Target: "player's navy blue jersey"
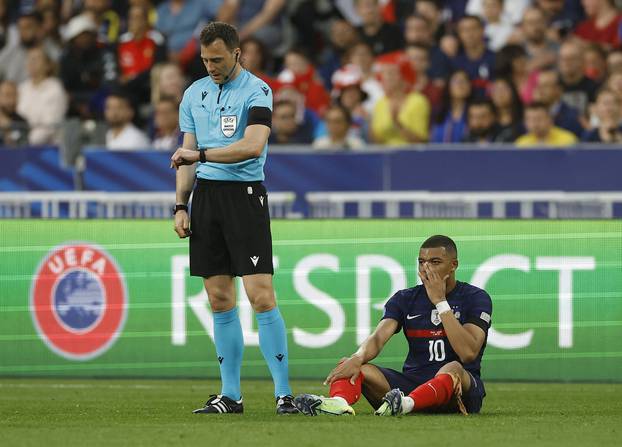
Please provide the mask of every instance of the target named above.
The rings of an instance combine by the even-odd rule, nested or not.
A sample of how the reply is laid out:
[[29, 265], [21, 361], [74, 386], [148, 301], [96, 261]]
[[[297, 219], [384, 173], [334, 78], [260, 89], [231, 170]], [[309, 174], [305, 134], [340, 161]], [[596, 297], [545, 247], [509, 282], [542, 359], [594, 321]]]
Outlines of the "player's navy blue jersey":
[[[460, 359], [451, 346], [445, 332], [438, 312], [429, 299], [424, 286], [420, 285], [415, 287], [399, 291], [391, 297], [385, 305], [383, 319], [389, 318], [397, 321], [399, 325], [398, 332], [402, 327], [410, 348], [403, 367], [404, 373], [432, 370], [436, 371], [445, 364]], [[461, 324], [472, 323], [483, 329], [486, 333], [486, 338], [491, 323], [492, 305], [490, 296], [483, 290], [467, 283], [457, 282], [455, 287], [446, 297], [454, 315]], [[480, 376], [480, 363], [486, 344], [486, 340], [475, 360], [468, 364], [464, 364], [465, 369], [476, 375]]]

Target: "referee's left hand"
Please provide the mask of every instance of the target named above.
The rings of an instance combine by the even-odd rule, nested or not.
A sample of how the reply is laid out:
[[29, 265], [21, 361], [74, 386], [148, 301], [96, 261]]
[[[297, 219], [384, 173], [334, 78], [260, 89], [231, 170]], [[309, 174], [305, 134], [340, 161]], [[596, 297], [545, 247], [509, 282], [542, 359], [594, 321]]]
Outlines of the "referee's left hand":
[[171, 159], [170, 169], [174, 168], [177, 169], [181, 166], [186, 165], [191, 165], [199, 161], [200, 156], [199, 151], [195, 150], [188, 149], [182, 148], [178, 148], [172, 156]]

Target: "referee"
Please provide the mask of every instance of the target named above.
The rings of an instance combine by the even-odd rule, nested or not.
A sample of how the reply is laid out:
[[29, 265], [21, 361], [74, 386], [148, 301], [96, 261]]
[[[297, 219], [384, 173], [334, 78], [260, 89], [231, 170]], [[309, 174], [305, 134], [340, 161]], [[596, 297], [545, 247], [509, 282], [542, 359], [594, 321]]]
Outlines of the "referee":
[[[276, 303], [273, 286], [272, 244], [267, 192], [262, 183], [272, 116], [272, 91], [265, 83], [241, 67], [239, 38], [235, 28], [223, 22], [211, 22], [203, 29], [200, 36], [201, 58], [209, 75], [196, 81], [185, 91], [179, 110], [179, 125], [184, 135], [182, 147], [177, 149], [171, 158], [171, 167], [176, 169], [176, 205], [174, 210], [175, 230], [180, 238], [190, 237], [190, 275], [203, 277], [214, 319], [214, 336], [222, 383], [221, 394], [211, 396], [203, 407], [194, 413], [243, 413], [243, 407], [240, 383], [240, 371], [244, 346], [242, 330], [236, 305], [234, 277], [241, 276], [246, 293], [257, 316], [260, 348], [267, 363], [275, 385], [276, 409], [277, 414], [296, 413], [288, 378], [288, 355], [285, 325]], [[187, 206], [195, 181], [192, 211], [190, 219]]]

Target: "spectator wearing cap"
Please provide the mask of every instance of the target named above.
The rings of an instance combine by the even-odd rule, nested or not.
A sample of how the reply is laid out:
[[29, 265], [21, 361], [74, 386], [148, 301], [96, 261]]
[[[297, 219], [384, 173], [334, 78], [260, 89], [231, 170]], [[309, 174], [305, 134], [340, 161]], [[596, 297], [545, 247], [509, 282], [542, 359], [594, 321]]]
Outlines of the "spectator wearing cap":
[[27, 61], [27, 70], [29, 78], [19, 85], [19, 91], [17, 109], [18, 113], [26, 119], [30, 128], [28, 140], [30, 144], [35, 145], [58, 143], [59, 129], [67, 111], [68, 105], [67, 95], [59, 79], [54, 75], [55, 67], [53, 62], [42, 47], [36, 47], [28, 50]]
[[313, 128], [306, 122], [299, 122], [296, 117], [297, 113], [297, 107], [294, 102], [286, 99], [282, 99], [275, 102], [272, 118], [272, 131], [269, 138], [269, 144], [287, 144], [291, 145], [304, 144], [310, 144], [313, 140]]
[[404, 45], [401, 31], [398, 27], [392, 24], [386, 23], [381, 13], [381, 9], [378, 0], [355, 0], [356, 10], [361, 19], [361, 24], [358, 29], [361, 39], [368, 44], [372, 48], [374, 55], [379, 55], [402, 49]]
[[599, 91], [596, 101], [592, 109], [596, 124], [592, 129], [585, 131], [581, 138], [583, 142], [598, 143], [622, 143], [621, 108], [621, 99], [612, 91], [606, 88]]
[[96, 25], [97, 31], [97, 38], [100, 43], [105, 44], [112, 44], [116, 43], [120, 35], [121, 29], [121, 21], [119, 15], [115, 11], [111, 9], [111, 0], [84, 0], [84, 12], [90, 14]]
[[564, 102], [562, 98], [562, 87], [558, 73], [554, 70], [550, 69], [541, 72], [538, 77], [537, 87], [535, 92], [534, 99], [548, 106], [555, 125], [561, 128], [571, 131], [579, 138], [583, 133], [584, 129], [580, 122], [580, 117], [578, 111]]
[[25, 120], [17, 111], [18, 92], [17, 85], [12, 81], [0, 81], [0, 146], [11, 147], [22, 145], [27, 143], [28, 133], [28, 126]]
[[595, 82], [585, 76], [585, 70], [584, 47], [581, 43], [573, 41], [566, 41], [561, 45], [558, 57], [558, 65], [563, 91], [563, 100], [570, 106], [576, 109], [582, 118], [587, 115], [588, 105], [594, 101], [598, 86]]
[[582, 0], [583, 7], [587, 16], [586, 20], [579, 23], [575, 30], [575, 35], [580, 38], [586, 41], [600, 44], [607, 49], [620, 46], [619, 30], [622, 23], [622, 16], [614, 4], [613, 0]]
[[525, 107], [525, 125], [527, 129], [527, 133], [516, 140], [516, 146], [521, 148], [551, 146], [552, 147], [565, 147], [574, 145], [577, 141], [577, 137], [571, 132], [555, 126], [549, 112], [547, 105], [537, 102], [533, 102]]
[[66, 45], [60, 63], [60, 77], [66, 90], [70, 96], [69, 116], [77, 116], [85, 119], [100, 116], [103, 109], [106, 89], [117, 80], [117, 60], [115, 51], [111, 47], [98, 45], [97, 40], [97, 26], [89, 14], [81, 14], [71, 19], [67, 25], [64, 34]]
[[472, 95], [472, 84], [466, 71], [462, 70], [456, 70], [449, 78], [448, 82], [444, 89], [441, 105], [431, 132], [431, 142], [436, 143], [458, 143], [463, 141], [468, 131], [466, 109]]
[[12, 44], [6, 45], [0, 53], [0, 78], [10, 80], [17, 83], [23, 82], [27, 78], [26, 63], [28, 49], [41, 45], [40, 30], [42, 22], [41, 15], [37, 12], [30, 12], [20, 16], [17, 21], [18, 36], [18, 40]]
[[133, 124], [134, 110], [129, 97], [121, 93], [114, 92], [108, 96], [105, 103], [105, 118], [108, 129], [106, 133], [106, 147], [110, 150], [131, 150], [146, 149], [150, 147], [150, 142], [146, 135]]
[[381, 80], [385, 94], [376, 104], [371, 121], [371, 128], [372, 140], [376, 143], [395, 146], [428, 141], [430, 113], [430, 106], [426, 98], [422, 94], [415, 92], [408, 93], [408, 87], [401, 74], [399, 66], [395, 64], [383, 64], [380, 70]]
[[157, 63], [166, 60], [166, 53], [164, 37], [158, 31], [150, 29], [148, 18], [148, 10], [140, 6], [134, 6], [129, 9], [128, 16], [128, 31], [120, 36], [117, 48], [117, 55], [120, 74], [119, 81], [128, 90], [133, 92], [134, 99], [140, 103], [148, 103], [150, 99], [149, 77], [151, 68]]
[[264, 45], [262, 41], [254, 37], [249, 37], [240, 42], [241, 56], [240, 62], [244, 68], [268, 84], [274, 92], [278, 87], [277, 79], [268, 74], [268, 68], [273, 63], [269, 49]]
[[180, 146], [183, 138], [178, 125], [178, 104], [175, 99], [168, 97], [164, 97], [156, 104], [154, 114], [155, 136], [152, 142], [152, 146], [155, 150], [168, 151], [172, 152]]
[[526, 9], [524, 16], [516, 35], [515, 41], [523, 45], [527, 54], [528, 62], [528, 70], [531, 72], [550, 67], [556, 63], [557, 54], [559, 50], [559, 43], [551, 38], [547, 35], [547, 21], [544, 13], [539, 7], [531, 7]]
[[363, 140], [357, 136], [352, 135], [350, 131], [352, 123], [352, 119], [348, 109], [338, 104], [333, 104], [326, 111], [324, 119], [326, 123], [327, 131], [327, 135], [322, 137], [316, 138], [313, 143], [314, 149], [328, 149], [333, 150], [356, 149], [362, 148], [365, 144]]
[[242, 40], [252, 36], [260, 40], [277, 55], [282, 56], [286, 42], [284, 30], [286, 18], [284, 9], [286, 5], [286, 0], [265, 0], [261, 1], [251, 0], [221, 0], [222, 5], [219, 9], [217, 19], [223, 22], [229, 23], [237, 27], [240, 39]]
[[357, 65], [349, 64], [335, 72], [332, 78], [333, 90], [333, 95], [336, 99], [338, 104], [345, 108], [350, 115], [351, 125], [351, 134], [363, 140], [367, 140], [369, 133], [369, 115], [364, 105], [367, 98], [367, 93], [361, 87], [362, 75]]
[[305, 98], [305, 106], [322, 116], [324, 111], [330, 103], [329, 95], [308, 56], [302, 49], [292, 48], [286, 53], [284, 61], [284, 69], [279, 75], [277, 79], [280, 84], [289, 84], [294, 86]]

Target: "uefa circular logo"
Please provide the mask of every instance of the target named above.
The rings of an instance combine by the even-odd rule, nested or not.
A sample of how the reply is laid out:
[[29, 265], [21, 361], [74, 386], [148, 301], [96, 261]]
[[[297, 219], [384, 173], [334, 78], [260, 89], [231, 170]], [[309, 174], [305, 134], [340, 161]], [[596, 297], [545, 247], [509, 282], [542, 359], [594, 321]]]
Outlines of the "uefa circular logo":
[[42, 260], [35, 274], [31, 288], [30, 307], [36, 329], [44, 342], [56, 353], [66, 358], [74, 360], [87, 360], [99, 356], [111, 346], [122, 331], [127, 311], [127, 294], [124, 279], [114, 259], [100, 247], [86, 243], [70, 243], [53, 248]]

